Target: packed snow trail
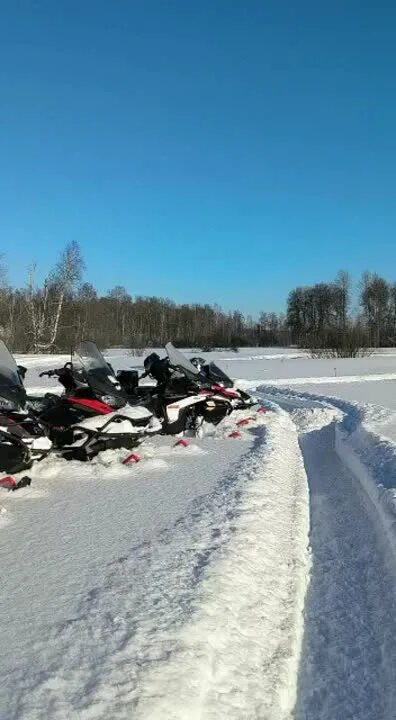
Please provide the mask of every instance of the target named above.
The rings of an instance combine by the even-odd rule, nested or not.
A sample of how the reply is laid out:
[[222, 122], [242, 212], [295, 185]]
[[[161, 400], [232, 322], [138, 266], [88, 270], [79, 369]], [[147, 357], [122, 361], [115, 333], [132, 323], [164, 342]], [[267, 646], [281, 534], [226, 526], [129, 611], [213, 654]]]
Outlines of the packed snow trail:
[[[172, 521], [105, 565], [95, 586], [84, 592], [64, 622], [47, 619], [42, 638], [35, 645], [36, 659], [30, 663], [23, 657], [11, 673], [3, 675], [1, 691], [7, 702], [2, 720], [30, 720], [76, 718], [80, 720], [125, 719], [170, 720], [190, 718], [250, 720], [281, 720], [289, 717], [296, 698], [297, 667], [302, 639], [302, 615], [308, 568], [307, 542], [308, 530], [307, 484], [295, 427], [286, 413], [278, 411], [266, 415], [263, 426], [252, 430], [254, 441], [229, 469], [219, 475], [209, 492], [197, 497]], [[219, 444], [214, 440], [212, 453], [207, 454], [207, 474]]]
[[312, 567], [305, 609], [304, 638], [299, 672], [298, 695], [294, 717], [298, 720], [396, 720], [396, 559], [394, 548], [396, 498], [395, 489], [395, 461], [394, 446], [371, 434], [373, 428], [372, 413], [365, 405], [356, 406], [334, 399], [312, 396], [292, 390], [273, 390], [262, 386], [258, 390], [288, 409], [300, 432], [300, 443], [308, 479], [310, 498], [310, 544], [312, 555]]
[[210, 567], [197, 593], [195, 613], [177, 634], [176, 651], [151, 669], [144, 680], [136, 715], [136, 720], [226, 720], [284, 720], [290, 718], [295, 699], [297, 672], [302, 636], [302, 615], [309, 563], [307, 550], [308, 510], [306, 479], [295, 428], [286, 413], [278, 410], [267, 427], [267, 439], [245, 470], [246, 479], [250, 479], [241, 498], [238, 514], [233, 524], [233, 534], [221, 553], [217, 564]]
[[362, 490], [359, 482], [342, 464], [334, 449], [334, 425], [330, 424], [323, 428], [302, 434], [300, 440], [309, 483], [311, 512], [310, 542], [312, 554], [312, 567], [305, 611], [305, 627], [296, 711], [296, 720], [393, 720], [396, 716], [396, 661], [395, 568], [373, 505]]

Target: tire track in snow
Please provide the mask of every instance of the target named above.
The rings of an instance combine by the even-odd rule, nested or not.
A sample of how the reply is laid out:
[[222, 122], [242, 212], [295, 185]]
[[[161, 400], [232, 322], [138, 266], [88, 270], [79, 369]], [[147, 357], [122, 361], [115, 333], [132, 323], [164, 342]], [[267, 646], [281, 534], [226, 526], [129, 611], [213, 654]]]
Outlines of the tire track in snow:
[[[45, 675], [32, 672], [20, 680], [20, 694], [15, 696], [9, 718], [65, 720], [69, 716], [81, 720], [124, 719], [231, 718], [265, 718], [277, 720], [288, 717], [295, 700], [297, 665], [302, 632], [302, 606], [306, 586], [308, 514], [306, 478], [294, 426], [287, 414], [280, 411], [267, 416], [266, 429], [256, 428], [256, 444], [237, 467], [220, 481], [213, 493], [193, 503], [191, 511], [155, 540], [136, 547], [109, 567], [100, 586], [93, 588], [74, 616], [48, 640], [48, 670]], [[51, 656], [51, 640], [56, 644], [56, 654]]]
[[312, 569], [306, 601], [304, 638], [299, 675], [298, 697], [295, 710], [296, 720], [336, 720], [394, 720], [396, 716], [396, 618], [394, 611], [396, 600], [395, 568], [387, 539], [378, 517], [377, 510], [364, 492], [360, 483], [342, 463], [335, 451], [335, 425], [331, 424], [319, 430], [315, 428], [314, 414], [320, 415], [324, 410], [306, 410], [302, 414], [313, 413], [313, 431], [302, 433], [300, 441], [310, 488], [311, 521], [310, 540], [312, 555]]

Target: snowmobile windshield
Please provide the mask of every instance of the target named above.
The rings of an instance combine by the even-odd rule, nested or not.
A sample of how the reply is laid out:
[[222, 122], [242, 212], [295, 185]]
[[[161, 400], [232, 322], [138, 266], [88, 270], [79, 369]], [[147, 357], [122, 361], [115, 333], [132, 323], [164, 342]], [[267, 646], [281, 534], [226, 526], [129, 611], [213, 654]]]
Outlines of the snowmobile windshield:
[[0, 339], [0, 407], [3, 411], [10, 410], [17, 410], [25, 405], [26, 398], [26, 392], [21, 380], [16, 362], [4, 342]]
[[208, 375], [212, 381], [220, 383], [226, 387], [233, 387], [233, 382], [225, 372], [213, 362], [209, 362], [207, 366], [208, 370]]
[[174, 347], [172, 343], [168, 342], [165, 346], [169, 359], [170, 365], [180, 371], [187, 376], [187, 377], [196, 381], [199, 381], [200, 377], [200, 372], [190, 361], [184, 354]]
[[88, 341], [84, 341], [75, 347], [74, 354], [80, 362], [84, 371], [86, 380], [94, 394], [103, 398], [108, 396], [108, 404], [113, 405], [110, 398], [114, 398], [126, 401], [126, 396], [115, 376], [113, 371], [94, 342]]

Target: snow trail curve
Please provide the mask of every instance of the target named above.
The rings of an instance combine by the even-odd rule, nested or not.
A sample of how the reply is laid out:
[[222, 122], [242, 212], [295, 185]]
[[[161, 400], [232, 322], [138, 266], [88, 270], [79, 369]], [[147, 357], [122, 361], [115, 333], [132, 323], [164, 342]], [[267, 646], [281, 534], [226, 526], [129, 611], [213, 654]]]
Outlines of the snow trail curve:
[[393, 720], [396, 716], [396, 617], [394, 611], [396, 600], [395, 575], [385, 538], [377, 522], [376, 510], [356, 479], [340, 460], [334, 449], [334, 423], [321, 429], [302, 434], [300, 440], [310, 490], [310, 543], [312, 555], [312, 567], [305, 609], [305, 627], [298, 686], [298, 697], [295, 710], [296, 720], [333, 720], [338, 717], [347, 720]]

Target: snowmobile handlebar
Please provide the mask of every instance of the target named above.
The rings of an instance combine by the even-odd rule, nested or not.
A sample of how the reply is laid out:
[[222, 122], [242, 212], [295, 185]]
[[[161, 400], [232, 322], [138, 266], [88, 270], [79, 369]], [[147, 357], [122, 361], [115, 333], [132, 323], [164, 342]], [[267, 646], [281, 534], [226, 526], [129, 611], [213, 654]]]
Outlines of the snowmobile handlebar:
[[50, 370], [48, 371], [44, 371], [39, 374], [39, 376], [40, 378], [45, 376], [50, 377], [57, 375], [57, 370]]
[[44, 371], [39, 374], [39, 377], [45, 377], [43, 376], [52, 377], [59, 377], [63, 374], [72, 372], [73, 370], [73, 365], [71, 362], [67, 362], [62, 368], [53, 369], [53, 370]]

